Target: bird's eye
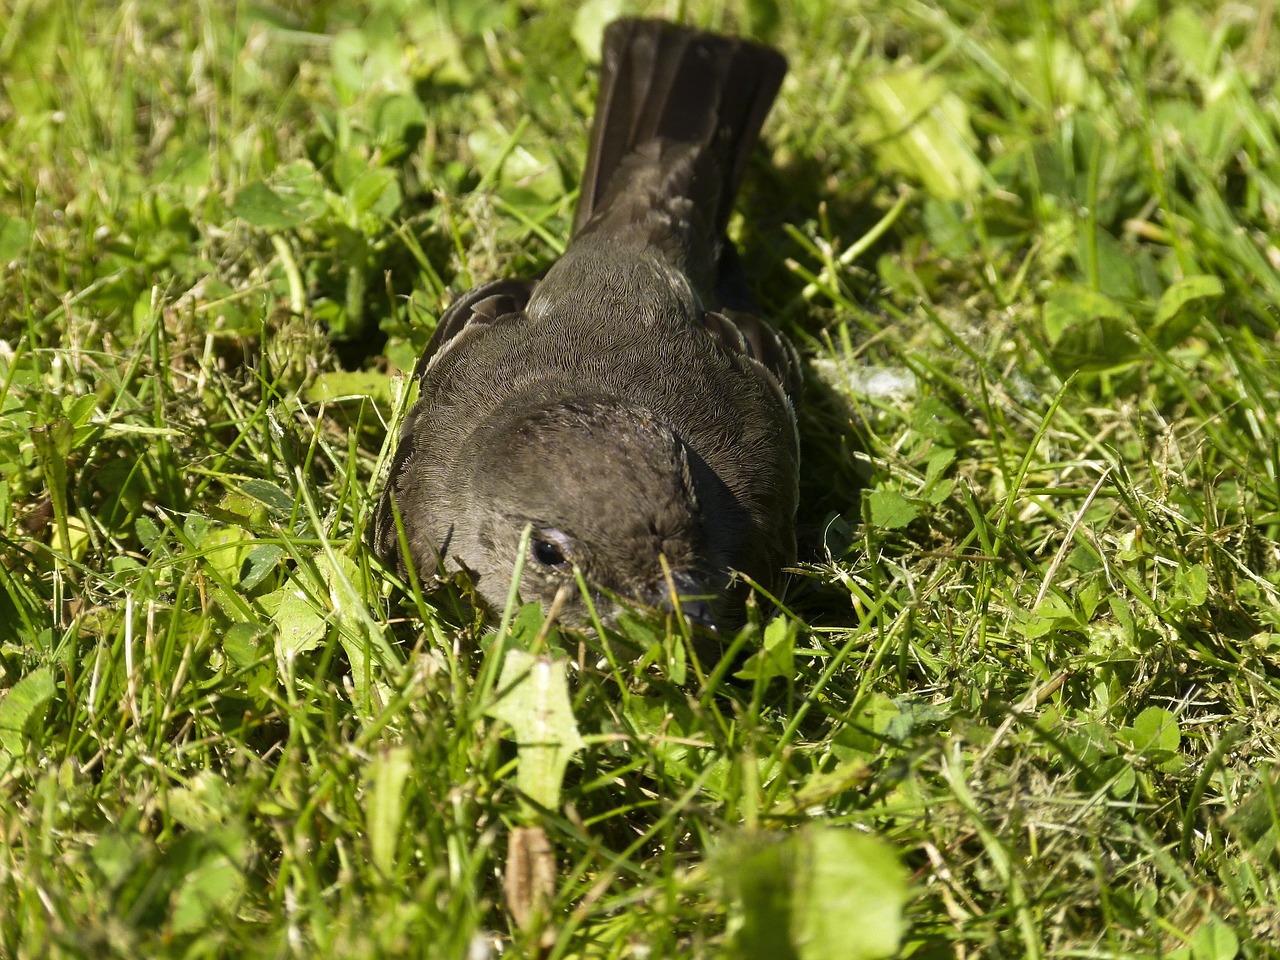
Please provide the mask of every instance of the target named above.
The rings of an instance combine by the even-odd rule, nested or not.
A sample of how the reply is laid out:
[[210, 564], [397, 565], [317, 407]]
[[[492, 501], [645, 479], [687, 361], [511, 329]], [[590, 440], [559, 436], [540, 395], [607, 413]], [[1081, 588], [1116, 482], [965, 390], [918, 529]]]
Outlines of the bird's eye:
[[561, 570], [568, 568], [571, 562], [568, 538], [558, 530], [549, 530], [538, 536], [534, 536], [530, 542], [530, 552], [536, 563], [545, 568]]

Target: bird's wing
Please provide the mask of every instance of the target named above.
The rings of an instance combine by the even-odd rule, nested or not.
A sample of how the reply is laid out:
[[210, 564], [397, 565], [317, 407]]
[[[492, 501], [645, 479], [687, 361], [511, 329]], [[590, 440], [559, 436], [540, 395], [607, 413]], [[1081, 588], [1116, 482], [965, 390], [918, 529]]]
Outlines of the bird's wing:
[[754, 314], [733, 309], [722, 309], [704, 314], [705, 327], [719, 347], [725, 351], [745, 358], [753, 369], [775, 389], [780, 390], [789, 405], [799, 398], [803, 384], [802, 368], [798, 353], [788, 339]]
[[430, 369], [443, 355], [502, 318], [523, 312], [538, 281], [525, 278], [507, 278], [494, 281], [475, 287], [448, 307], [440, 319], [435, 330], [414, 371], [414, 379], [421, 381]]

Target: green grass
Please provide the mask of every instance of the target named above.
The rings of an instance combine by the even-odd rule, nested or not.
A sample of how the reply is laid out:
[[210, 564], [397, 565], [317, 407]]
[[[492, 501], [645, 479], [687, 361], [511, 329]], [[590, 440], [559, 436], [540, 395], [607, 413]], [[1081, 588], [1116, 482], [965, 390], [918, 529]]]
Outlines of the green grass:
[[[735, 224], [761, 302], [806, 356], [802, 556], [781, 620], [748, 627], [746, 679], [692, 661], [672, 624], [634, 619], [616, 635], [543, 634], [535, 611], [499, 631], [470, 614], [464, 584], [425, 597], [375, 566], [361, 540], [412, 364], [447, 299], [486, 277], [542, 269], [563, 249], [593, 98], [589, 48], [613, 5], [530, 2], [0, 2], [0, 957], [279, 956], [873, 956], [897, 931], [889, 849], [910, 874], [900, 953], [920, 957], [1280, 957], [1280, 29], [1274, 4], [855, 2], [652, 3], [626, 8], [754, 34], [785, 49], [792, 66]], [[574, 722], [584, 741], [544, 810], [522, 796], [535, 751], [503, 721], [507, 651], [563, 648]], [[546, 904], [510, 911], [502, 887], [525, 827], [541, 827], [554, 857]]]

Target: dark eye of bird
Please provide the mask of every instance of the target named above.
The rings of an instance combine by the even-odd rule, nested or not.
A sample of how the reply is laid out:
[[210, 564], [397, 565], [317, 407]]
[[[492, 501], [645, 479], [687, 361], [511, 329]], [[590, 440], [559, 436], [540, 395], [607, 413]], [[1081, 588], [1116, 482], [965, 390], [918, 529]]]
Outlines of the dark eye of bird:
[[531, 553], [534, 560], [543, 567], [554, 569], [563, 569], [568, 567], [570, 562], [566, 545], [551, 539], [536, 537], [531, 540]]

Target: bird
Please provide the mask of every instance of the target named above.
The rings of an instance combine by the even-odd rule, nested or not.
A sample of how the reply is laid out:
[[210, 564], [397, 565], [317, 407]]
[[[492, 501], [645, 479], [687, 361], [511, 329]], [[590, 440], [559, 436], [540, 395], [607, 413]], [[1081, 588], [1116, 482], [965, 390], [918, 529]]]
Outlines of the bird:
[[596, 615], [611, 621], [627, 603], [678, 611], [694, 623], [720, 633], [742, 625], [751, 582], [776, 591], [794, 558], [799, 448], [795, 409], [802, 383], [801, 360], [789, 340], [753, 311], [740, 254], [725, 233], [744, 171], [787, 70], [786, 57], [769, 45], [654, 19], [623, 18], [604, 29], [597, 102], [570, 236], [562, 256], [539, 276], [496, 278], [465, 293], [445, 310], [415, 370], [419, 396], [407, 414], [367, 539], [376, 555], [404, 576], [411, 565], [420, 580], [465, 568], [485, 604], [502, 611], [525, 542], [519, 596], [555, 607], [561, 621], [586, 625], [591, 611], [576, 584], [580, 572]]

